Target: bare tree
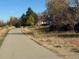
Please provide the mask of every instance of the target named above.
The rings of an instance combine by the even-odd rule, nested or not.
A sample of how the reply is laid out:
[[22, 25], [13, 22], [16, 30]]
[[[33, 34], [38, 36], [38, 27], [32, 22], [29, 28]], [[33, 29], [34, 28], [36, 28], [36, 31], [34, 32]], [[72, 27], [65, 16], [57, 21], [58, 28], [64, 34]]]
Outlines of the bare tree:
[[51, 14], [54, 15], [55, 15], [62, 12], [63, 10], [67, 9], [68, 4], [67, 6], [67, 0], [48, 0], [50, 1], [46, 0], [47, 10], [48, 8], [48, 12], [51, 16]]
[[4, 26], [4, 22], [2, 21], [0, 21], [0, 27], [3, 27]]
[[8, 21], [8, 25], [13, 26], [15, 26], [17, 22], [17, 18], [15, 17], [11, 17], [9, 23]]
[[[50, 1], [46, 0], [46, 2], [48, 13], [52, 18], [53, 22], [52, 21], [54, 28], [56, 28], [58, 30], [62, 29], [60, 28], [65, 28], [70, 30], [74, 30], [74, 27], [77, 22], [78, 18], [79, 18], [77, 12], [75, 10], [78, 8], [76, 7], [72, 8], [71, 6], [70, 8], [69, 0], [48, 0]], [[71, 1], [72, 1], [73, 0], [71, 0]], [[64, 26], [66, 27], [63, 27]]]

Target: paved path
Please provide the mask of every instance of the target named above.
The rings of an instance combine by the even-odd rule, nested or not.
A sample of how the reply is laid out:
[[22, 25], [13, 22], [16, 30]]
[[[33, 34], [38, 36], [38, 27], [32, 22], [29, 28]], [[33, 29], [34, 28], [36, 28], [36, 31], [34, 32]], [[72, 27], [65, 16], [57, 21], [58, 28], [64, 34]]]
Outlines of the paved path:
[[0, 59], [62, 59], [62, 58], [53, 53], [42, 47], [37, 44], [33, 41], [28, 38], [28, 36], [26, 36], [21, 33], [21, 29], [15, 29], [10, 31], [5, 39], [3, 44], [0, 50]]

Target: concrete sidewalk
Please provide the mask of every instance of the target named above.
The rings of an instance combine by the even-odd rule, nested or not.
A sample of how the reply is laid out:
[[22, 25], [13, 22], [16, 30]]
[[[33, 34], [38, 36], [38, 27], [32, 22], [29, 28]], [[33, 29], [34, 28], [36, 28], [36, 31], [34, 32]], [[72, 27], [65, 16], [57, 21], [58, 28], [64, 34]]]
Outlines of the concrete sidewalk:
[[40, 46], [33, 41], [28, 38], [28, 36], [26, 36], [21, 33], [21, 29], [15, 29], [10, 31], [5, 39], [5, 40], [0, 50], [0, 59], [64, 59], [58, 56], [54, 53], [53, 53], [46, 49]]

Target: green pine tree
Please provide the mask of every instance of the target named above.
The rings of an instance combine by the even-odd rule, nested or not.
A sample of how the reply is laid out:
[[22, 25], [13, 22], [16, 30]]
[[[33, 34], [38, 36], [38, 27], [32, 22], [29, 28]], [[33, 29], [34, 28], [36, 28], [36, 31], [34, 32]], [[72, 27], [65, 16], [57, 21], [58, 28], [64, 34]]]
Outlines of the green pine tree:
[[37, 21], [37, 16], [35, 12], [33, 12], [31, 8], [28, 8], [28, 11], [26, 13], [27, 25], [29, 25], [34, 26]]

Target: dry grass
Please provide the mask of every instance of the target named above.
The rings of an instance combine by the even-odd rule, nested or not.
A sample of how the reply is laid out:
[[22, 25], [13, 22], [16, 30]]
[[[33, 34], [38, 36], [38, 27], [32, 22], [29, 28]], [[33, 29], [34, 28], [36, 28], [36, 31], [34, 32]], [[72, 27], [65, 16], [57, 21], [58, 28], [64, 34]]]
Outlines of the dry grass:
[[68, 33], [70, 32], [62, 33], [45, 33], [32, 29], [31, 31], [30, 29], [26, 28], [24, 30], [25, 33], [29, 32], [26, 30], [30, 30], [30, 32], [33, 34], [29, 36], [33, 37], [32, 38], [32, 40], [33, 40], [37, 43], [50, 50], [53, 52], [57, 53], [58, 55], [64, 57], [64, 59], [79, 59], [79, 53], [78, 55], [79, 51], [79, 33]]
[[4, 28], [0, 30], [0, 48], [2, 44], [6, 35], [8, 31], [8, 29], [4, 29]]

